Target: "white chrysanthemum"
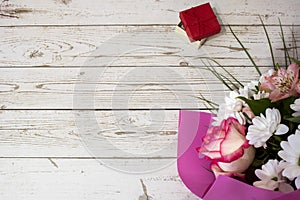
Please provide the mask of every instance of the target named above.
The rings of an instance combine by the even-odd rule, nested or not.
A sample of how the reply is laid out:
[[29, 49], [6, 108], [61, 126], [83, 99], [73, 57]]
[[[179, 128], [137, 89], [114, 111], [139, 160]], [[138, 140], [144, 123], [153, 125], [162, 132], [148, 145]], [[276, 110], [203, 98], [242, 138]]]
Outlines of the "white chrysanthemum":
[[247, 87], [252, 91], [254, 92], [256, 89], [257, 91], [257, 87], [259, 83], [256, 79], [255, 81], [249, 81], [251, 82], [247, 83]]
[[295, 117], [296, 117], [300, 116], [300, 98], [299, 98], [295, 100], [293, 105], [292, 103], [290, 106], [290, 108], [295, 111], [297, 111], [291, 115]]
[[296, 130], [295, 134], [293, 134], [288, 137], [288, 141], [282, 141], [280, 144], [283, 150], [279, 151], [278, 154], [285, 162], [285, 167], [283, 171], [283, 175], [291, 180], [296, 179], [295, 181], [297, 188], [300, 188], [300, 129], [300, 125], [299, 125], [297, 130]]
[[214, 120], [215, 121], [211, 124], [215, 126], [216, 126], [220, 125], [222, 120], [229, 118], [227, 117], [232, 117], [236, 118], [239, 122], [239, 123], [244, 125], [246, 123], [246, 119], [244, 115], [241, 112], [243, 106], [246, 106], [245, 102], [244, 102], [236, 97], [242, 96], [246, 98], [249, 98], [252, 94], [251, 90], [246, 86], [247, 87], [241, 88], [238, 90], [230, 91], [228, 95], [229, 96], [225, 96], [225, 103], [220, 105], [218, 111], [217, 116], [213, 118]]
[[272, 190], [278, 189], [279, 191], [284, 192], [291, 192], [294, 190], [292, 186], [286, 183], [286, 179], [282, 176], [282, 170], [284, 169], [283, 162], [279, 162], [276, 160], [269, 160], [266, 164], [262, 166], [262, 169], [258, 169], [254, 171], [256, 175], [260, 180], [253, 183], [254, 186], [265, 189]]
[[254, 100], [257, 100], [265, 98], [269, 98], [269, 93], [268, 93], [264, 91], [259, 91], [258, 93], [253, 95]]
[[269, 138], [274, 134], [277, 135], [281, 135], [286, 133], [290, 130], [289, 129], [286, 125], [282, 124], [280, 124], [281, 120], [281, 116], [279, 110], [278, 110], [274, 108], [272, 109], [268, 108], [266, 109], [266, 113], [265, 117], [261, 112], [260, 116], [258, 116], [254, 117], [252, 121], [253, 125], [249, 125], [248, 132], [246, 136], [247, 140], [249, 140], [249, 144], [253, 145], [257, 148], [262, 146], [266, 147], [266, 143]]

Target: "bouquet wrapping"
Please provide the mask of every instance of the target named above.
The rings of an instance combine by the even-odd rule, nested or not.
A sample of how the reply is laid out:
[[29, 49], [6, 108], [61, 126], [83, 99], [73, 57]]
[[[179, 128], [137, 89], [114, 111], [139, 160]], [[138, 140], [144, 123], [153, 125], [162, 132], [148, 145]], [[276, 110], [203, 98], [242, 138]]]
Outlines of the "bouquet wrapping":
[[214, 173], [210, 170], [211, 161], [204, 158], [199, 158], [197, 150], [202, 144], [202, 139], [211, 125], [214, 115], [209, 113], [182, 110], [179, 114], [178, 135], [178, 153], [177, 162], [178, 172], [184, 184], [195, 194], [205, 200], [225, 199], [238, 200], [242, 199], [245, 200], [261, 199], [280, 200], [292, 200], [299, 199], [300, 195], [300, 191], [299, 189], [293, 192], [287, 193], [283, 193], [276, 191], [268, 190], [252, 186], [243, 182], [227, 176], [219, 175], [216, 179]]

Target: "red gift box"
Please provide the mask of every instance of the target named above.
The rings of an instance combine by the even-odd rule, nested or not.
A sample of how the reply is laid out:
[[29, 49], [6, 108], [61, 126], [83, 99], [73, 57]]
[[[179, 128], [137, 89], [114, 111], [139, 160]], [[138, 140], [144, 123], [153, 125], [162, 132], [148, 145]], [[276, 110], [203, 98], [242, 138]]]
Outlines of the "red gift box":
[[186, 32], [192, 42], [195, 41], [203, 39], [218, 33], [220, 32], [221, 28], [219, 23], [209, 3], [207, 3], [202, 5], [188, 9], [179, 13], [179, 16], [182, 22]]

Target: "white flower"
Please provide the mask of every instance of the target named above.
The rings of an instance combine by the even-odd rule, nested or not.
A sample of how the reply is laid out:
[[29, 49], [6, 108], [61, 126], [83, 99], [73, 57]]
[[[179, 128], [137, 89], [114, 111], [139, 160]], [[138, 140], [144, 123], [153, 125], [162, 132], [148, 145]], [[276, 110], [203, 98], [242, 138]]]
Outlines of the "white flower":
[[255, 81], [251, 81], [248, 83], [247, 84], [248, 88], [252, 91], [253, 91], [253, 92], [257, 90], [257, 87], [259, 83], [256, 79]]
[[213, 118], [214, 120], [215, 121], [211, 124], [214, 126], [218, 126], [220, 125], [222, 120], [229, 118], [227, 117], [232, 117], [236, 118], [239, 122], [239, 123], [243, 125], [246, 123], [246, 119], [242, 112], [241, 113], [243, 106], [248, 106], [242, 100], [237, 98], [237, 97], [242, 96], [246, 98], [249, 98], [252, 94], [251, 90], [246, 86], [242, 88], [239, 88], [239, 90], [229, 91], [229, 95], [225, 96], [225, 103], [220, 105], [218, 111], [217, 116]]
[[230, 115], [228, 111], [227, 112], [227, 107], [225, 103], [221, 104], [219, 106], [217, 115], [214, 117], [213, 118], [214, 121], [212, 123], [213, 126], [219, 126], [223, 120], [228, 118]]
[[[255, 100], [257, 100], [265, 98], [269, 98], [269, 93], [264, 91], [258, 91], [258, 93], [257, 94], [253, 94], [254, 101]], [[267, 82], [266, 81], [266, 77], [270, 77], [275, 71], [272, 69], [269, 70], [259, 78], [259, 83]]]
[[259, 91], [258, 93], [253, 95], [254, 100], [257, 100], [265, 98], [269, 98], [269, 93], [268, 93], [264, 91]]
[[285, 176], [291, 180], [296, 179], [295, 181], [297, 188], [300, 188], [300, 125], [299, 125], [297, 130], [296, 130], [295, 134], [293, 134], [288, 137], [288, 141], [282, 141], [280, 144], [283, 150], [279, 151], [278, 154], [285, 162], [285, 166], [283, 172], [283, 176]]
[[258, 169], [254, 171], [256, 175], [260, 180], [253, 183], [254, 186], [265, 189], [272, 190], [278, 189], [281, 192], [290, 192], [294, 190], [292, 186], [287, 183], [285, 179], [282, 175], [283, 165], [283, 161], [279, 162], [276, 160], [269, 160], [266, 164], [262, 166], [262, 169]]
[[[249, 96], [252, 96], [254, 100], [257, 100], [265, 98], [269, 98], [269, 93], [268, 93], [264, 91], [257, 91], [259, 83], [259, 81], [251, 81], [251, 82], [247, 84], [248, 88], [250, 89], [252, 93], [251, 92]], [[264, 75], [260, 77], [260, 80], [263, 81], [265, 75]], [[273, 70], [269, 70], [269, 74], [270, 72], [271, 74], [275, 71]]]
[[281, 135], [287, 133], [289, 129], [286, 125], [282, 124], [280, 124], [281, 120], [281, 116], [279, 110], [278, 110], [274, 108], [273, 109], [267, 108], [266, 111], [266, 116], [264, 116], [261, 112], [260, 116], [258, 116], [254, 117], [252, 121], [253, 125], [249, 125], [248, 132], [246, 137], [249, 141], [249, 144], [253, 145], [257, 148], [262, 146], [266, 147], [266, 142], [273, 134], [277, 135]]
[[295, 117], [296, 117], [300, 116], [300, 98], [299, 98], [295, 100], [293, 105], [292, 103], [290, 106], [290, 108], [295, 111], [297, 111], [291, 115]]

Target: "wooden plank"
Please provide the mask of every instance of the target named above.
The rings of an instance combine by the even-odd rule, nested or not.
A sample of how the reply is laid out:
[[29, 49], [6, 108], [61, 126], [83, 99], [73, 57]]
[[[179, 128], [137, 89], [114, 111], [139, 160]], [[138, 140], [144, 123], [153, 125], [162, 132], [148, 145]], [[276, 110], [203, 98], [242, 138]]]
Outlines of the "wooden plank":
[[[105, 68], [5, 68], [1, 68], [0, 79], [1, 105], [3, 109], [193, 109], [206, 108], [197, 98], [201, 92], [206, 98], [218, 103], [223, 103], [225, 94], [228, 90], [220, 81], [207, 70], [201, 67], [109, 67]], [[231, 73], [239, 80], [246, 83], [259, 77], [254, 67], [227, 67], [227, 70]], [[265, 72], [271, 67], [262, 67], [261, 70]], [[216, 70], [224, 73], [218, 66]]]
[[175, 110], [163, 111], [151, 111], [147, 110], [133, 111], [72, 111], [43, 110], [37, 111], [23, 110], [2, 110], [0, 116], [0, 157], [88, 157], [111, 158], [126, 157], [130, 158], [137, 157], [176, 157], [178, 115], [179, 111]]
[[[111, 0], [104, 1], [90, 0], [91, 1], [79, 0], [74, 1], [66, 0], [45, 1], [41, 2], [37, 0], [26, 1], [18, 0], [6, 0], [1, 3], [1, 26], [26, 25], [79, 25], [102, 24], [177, 24], [179, 20], [178, 12], [182, 10], [208, 2], [203, 0], [177, 1], [173, 0], [161, 1], [152, 1], [142, 0], [138, 1], [130, 0], [123, 1]], [[257, 1], [237, 0], [232, 0], [222, 1], [212, 0], [210, 2], [219, 18], [222, 24], [260, 24], [257, 14], [261, 15], [266, 24], [278, 24], [278, 16], [284, 24], [295, 24], [299, 25], [299, 4], [298, 0], [288, 0], [284, 1], [276, 0], [259, 2], [259, 7]]]
[[[203, 65], [201, 58], [208, 57], [216, 60], [225, 65], [234, 66], [251, 65], [251, 63], [227, 27], [223, 27], [223, 32], [215, 37], [211, 38], [199, 49], [184, 40], [174, 32], [174, 26], [97, 26], [93, 27], [5, 27], [0, 29], [0, 67], [63, 66], [74, 66], [78, 67], [95, 66], [179, 66], [186, 62], [190, 65]], [[267, 66], [271, 65], [270, 55], [266, 37], [261, 26], [239, 26], [233, 28], [235, 32], [253, 57], [256, 62], [261, 66]], [[278, 26], [267, 27], [272, 42], [277, 62], [284, 63], [282, 41], [279, 34], [280, 30]], [[287, 44], [292, 56], [292, 51], [295, 50], [291, 32], [291, 27], [284, 27], [284, 30]], [[294, 29], [296, 41], [299, 43], [300, 39], [300, 26], [295, 26]]]
[[[125, 199], [137, 199], [142, 200], [151, 199], [155, 200], [162, 199], [177, 199], [181, 200], [188, 199], [196, 200], [197, 198], [190, 193], [185, 187], [177, 174], [176, 165], [173, 160], [171, 166], [165, 168], [151, 173], [134, 174], [118, 172], [107, 167], [94, 160], [62, 159], [0, 159], [0, 182], [1, 186], [0, 193], [0, 198], [4, 200], [12, 199], [16, 200], [31, 199], [43, 199], [47, 200], [54, 199], [61, 200], [65, 199], [82, 200], [95, 200], [104, 199], [108, 200]], [[137, 160], [136, 167], [144, 165], [143, 160]]]

